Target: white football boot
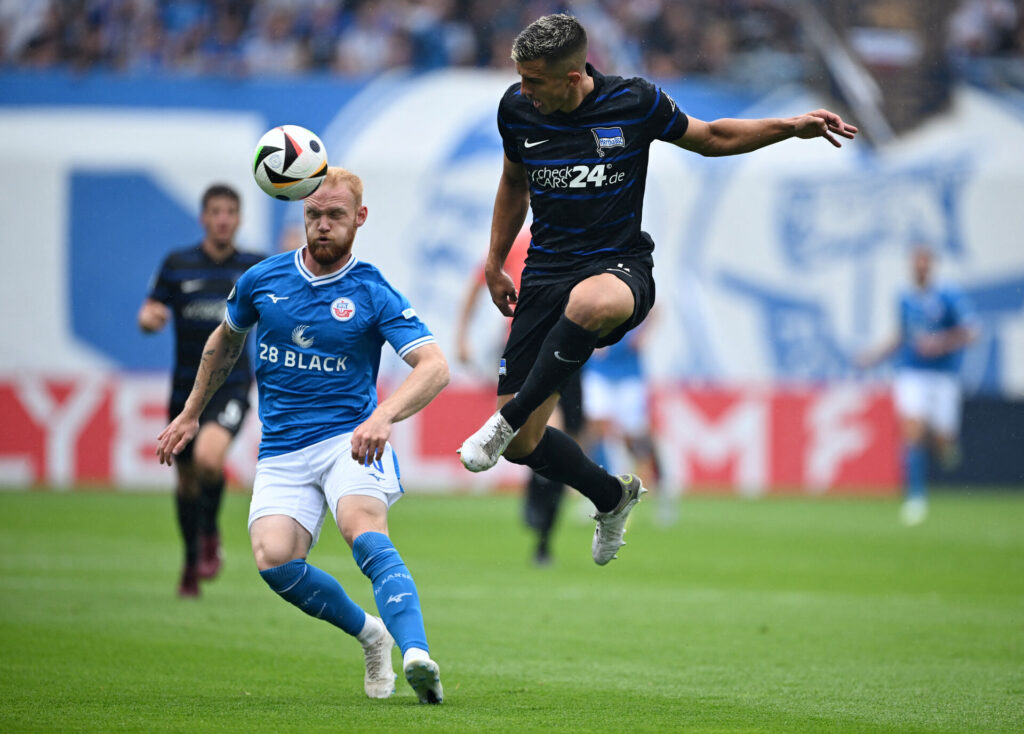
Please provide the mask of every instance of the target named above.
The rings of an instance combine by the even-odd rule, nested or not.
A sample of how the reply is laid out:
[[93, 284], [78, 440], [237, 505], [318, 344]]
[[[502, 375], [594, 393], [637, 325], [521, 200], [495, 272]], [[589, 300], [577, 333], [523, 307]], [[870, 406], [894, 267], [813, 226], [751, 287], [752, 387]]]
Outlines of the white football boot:
[[481, 428], [465, 440], [459, 451], [461, 461], [466, 468], [473, 472], [482, 472], [494, 466], [518, 431], [513, 430], [500, 412], [495, 412], [484, 424]]
[[392, 663], [392, 649], [396, 643], [381, 619], [368, 614], [368, 619], [373, 620], [380, 626], [381, 633], [376, 641], [363, 646], [365, 662], [364, 690], [368, 697], [378, 699], [389, 698], [395, 691], [395, 684], [396, 676]]
[[616, 556], [617, 551], [626, 543], [622, 540], [624, 534], [627, 517], [634, 506], [639, 502], [641, 495], [647, 492], [639, 478], [630, 474], [616, 476], [623, 489], [623, 496], [617, 507], [605, 513], [597, 512], [592, 517], [597, 521], [592, 543], [592, 559], [599, 565], [605, 565]]
[[416, 694], [421, 704], [439, 704], [443, 702], [443, 690], [439, 673], [439, 666], [421, 650], [408, 650], [404, 664], [404, 673], [408, 682]]
[[901, 507], [900, 514], [900, 519], [903, 525], [910, 527], [916, 526], [922, 524], [927, 517], [928, 510], [927, 501], [922, 498], [912, 498], [905, 501]]

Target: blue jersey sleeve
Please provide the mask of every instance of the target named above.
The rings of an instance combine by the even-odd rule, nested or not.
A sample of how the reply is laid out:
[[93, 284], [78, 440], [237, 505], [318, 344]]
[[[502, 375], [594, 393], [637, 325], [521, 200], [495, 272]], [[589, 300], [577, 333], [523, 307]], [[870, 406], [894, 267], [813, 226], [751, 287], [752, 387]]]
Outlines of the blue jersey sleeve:
[[435, 342], [435, 338], [413, 309], [405, 296], [386, 283], [382, 283], [375, 296], [379, 330], [383, 337], [394, 349], [399, 356], [403, 358], [410, 352], [422, 345]]
[[905, 343], [909, 337], [911, 329], [910, 308], [909, 298], [904, 294], [902, 294], [898, 297], [897, 304], [898, 326], [898, 331], [900, 339]]
[[975, 324], [975, 315], [973, 307], [967, 295], [959, 289], [951, 287], [946, 291], [947, 310], [950, 322], [948, 327], [969, 327]]
[[256, 324], [259, 318], [259, 314], [253, 302], [252, 295], [254, 284], [256, 280], [253, 269], [249, 268], [238, 280], [228, 296], [226, 305], [225, 320], [230, 328], [237, 332], [247, 332]]

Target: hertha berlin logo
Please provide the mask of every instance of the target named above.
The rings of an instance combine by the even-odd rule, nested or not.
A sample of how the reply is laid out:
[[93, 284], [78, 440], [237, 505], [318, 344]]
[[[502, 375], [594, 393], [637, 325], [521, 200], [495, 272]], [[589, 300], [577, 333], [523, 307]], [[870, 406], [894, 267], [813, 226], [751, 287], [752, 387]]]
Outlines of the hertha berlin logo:
[[593, 128], [592, 132], [594, 136], [596, 144], [597, 152], [602, 158], [605, 154], [605, 151], [614, 148], [620, 148], [625, 146], [625, 138], [621, 127], [613, 127], [609, 128]]
[[338, 297], [331, 305], [331, 315], [337, 320], [343, 322], [350, 320], [355, 315], [355, 305], [353, 301], [344, 297]]

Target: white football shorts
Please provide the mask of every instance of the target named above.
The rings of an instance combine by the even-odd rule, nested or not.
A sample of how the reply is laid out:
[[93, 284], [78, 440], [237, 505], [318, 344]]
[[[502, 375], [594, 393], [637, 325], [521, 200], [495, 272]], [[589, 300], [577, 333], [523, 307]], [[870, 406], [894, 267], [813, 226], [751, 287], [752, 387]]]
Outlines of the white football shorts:
[[647, 386], [642, 378], [632, 377], [614, 380], [592, 371], [585, 371], [582, 378], [583, 406], [585, 419], [607, 420], [615, 424], [628, 436], [641, 436], [649, 433], [648, 398]]
[[956, 375], [932, 370], [910, 369], [900, 369], [896, 374], [894, 381], [894, 399], [897, 411], [901, 417], [916, 419], [923, 422], [935, 431], [946, 436], [956, 436], [959, 431], [961, 408], [961, 388]]
[[257, 518], [272, 515], [284, 515], [294, 518], [311, 534], [315, 546], [327, 511], [336, 519], [338, 499], [346, 495], [363, 495], [378, 498], [389, 507], [403, 494], [397, 458], [390, 443], [386, 444], [383, 458], [366, 467], [351, 457], [351, 431], [295, 451], [262, 459], [257, 462], [248, 522], [249, 528]]

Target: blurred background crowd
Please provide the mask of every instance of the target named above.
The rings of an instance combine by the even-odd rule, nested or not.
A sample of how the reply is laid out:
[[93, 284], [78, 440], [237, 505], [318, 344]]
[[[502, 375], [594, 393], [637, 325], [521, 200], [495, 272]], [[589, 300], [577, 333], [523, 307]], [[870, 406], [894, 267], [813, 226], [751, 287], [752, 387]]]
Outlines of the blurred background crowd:
[[[311, 73], [372, 74], [391, 69], [427, 70], [451, 66], [509, 68], [508, 54], [512, 39], [521, 28], [542, 14], [565, 10], [579, 16], [591, 34], [591, 57], [603, 71], [666, 77], [706, 73], [737, 82], [802, 78], [809, 46], [798, 17], [810, 3], [827, 13], [830, 3], [811, 0], [403, 0], [0, 0], [0, 59], [5, 68], [103, 70], [126, 74], [281, 76]], [[952, 66], [975, 58], [1019, 60], [1024, 57], [1024, 0], [939, 0], [932, 5]], [[872, 23], [900, 25], [900, 17], [872, 19]], [[939, 13], [939, 5], [953, 6]]]

